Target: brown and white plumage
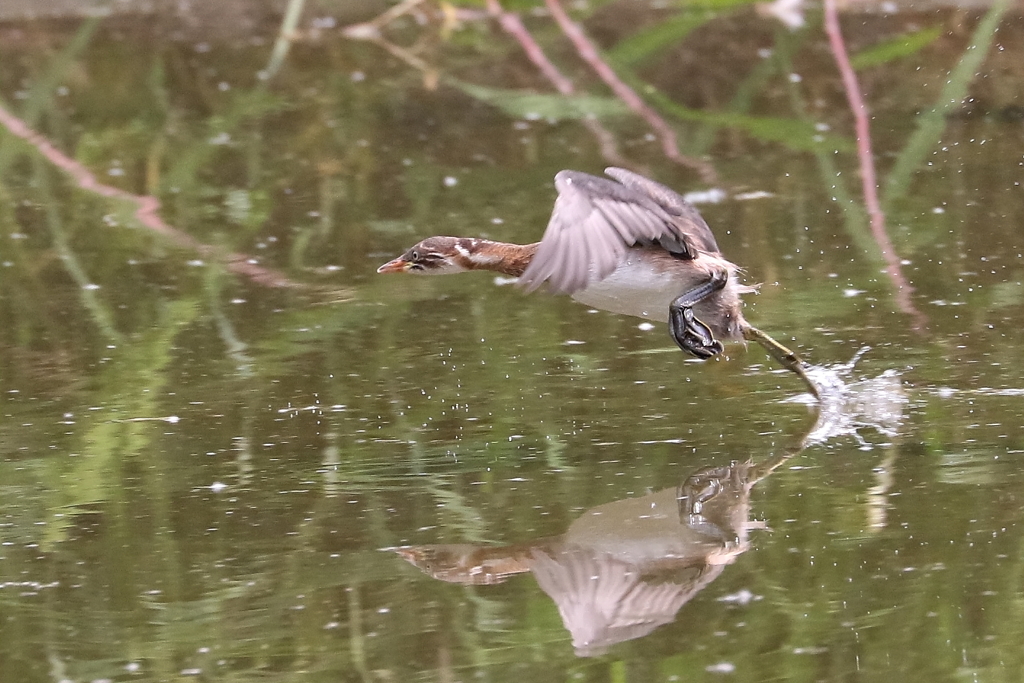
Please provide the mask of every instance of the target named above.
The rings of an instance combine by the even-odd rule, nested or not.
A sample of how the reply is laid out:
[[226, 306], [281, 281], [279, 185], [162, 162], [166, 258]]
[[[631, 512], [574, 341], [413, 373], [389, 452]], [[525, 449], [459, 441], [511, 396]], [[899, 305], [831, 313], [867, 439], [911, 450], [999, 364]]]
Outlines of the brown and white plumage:
[[708, 358], [722, 351], [720, 340], [752, 339], [759, 342], [786, 367], [797, 373], [816, 396], [817, 389], [804, 372], [803, 363], [788, 349], [744, 321], [739, 295], [754, 290], [739, 283], [739, 268], [721, 255], [715, 238], [699, 212], [680, 195], [661, 184], [621, 168], [607, 168], [608, 179], [570, 170], [559, 171], [554, 180], [558, 194], [545, 234], [539, 243], [520, 245], [473, 238], [439, 236], [427, 238], [378, 269], [378, 273], [403, 272], [443, 274], [473, 270], [489, 270], [516, 277], [528, 292], [545, 285], [554, 293], [565, 293], [594, 308], [667, 322], [673, 338], [682, 349], [699, 358]]
[[[725, 278], [724, 286], [693, 305], [694, 315], [709, 326], [717, 339], [740, 340], [745, 322], [741, 314], [739, 295], [753, 290], [739, 283], [737, 266], [721, 257], [716, 240], [700, 213], [679, 195], [661, 184], [623, 169], [611, 168], [605, 170], [614, 180], [566, 170], [556, 174], [555, 185], [559, 193], [550, 220], [535, 256], [519, 281], [529, 292], [544, 283], [555, 293], [568, 293], [583, 303], [602, 310], [669, 322], [672, 302], [682, 294], [716, 277]], [[707, 357], [697, 348], [697, 357]]]

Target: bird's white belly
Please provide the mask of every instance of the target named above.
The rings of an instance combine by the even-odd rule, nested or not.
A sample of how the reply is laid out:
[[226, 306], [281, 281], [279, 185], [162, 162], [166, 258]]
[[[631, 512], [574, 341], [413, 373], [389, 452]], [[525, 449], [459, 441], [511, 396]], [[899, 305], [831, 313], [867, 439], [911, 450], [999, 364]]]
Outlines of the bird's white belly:
[[644, 261], [626, 256], [619, 267], [608, 277], [572, 294], [573, 298], [583, 304], [601, 310], [664, 322], [668, 322], [669, 304], [688, 289], [668, 273]]

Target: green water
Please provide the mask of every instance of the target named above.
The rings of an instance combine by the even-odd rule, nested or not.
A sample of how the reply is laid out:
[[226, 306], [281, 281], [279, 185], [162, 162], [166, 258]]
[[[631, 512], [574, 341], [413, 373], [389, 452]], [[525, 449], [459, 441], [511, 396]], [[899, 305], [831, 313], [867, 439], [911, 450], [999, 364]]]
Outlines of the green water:
[[[680, 30], [690, 15], [643, 5], [602, 5], [577, 13], [620, 71], [677, 131], [680, 151], [706, 160], [717, 180], [667, 160], [645, 123], [611, 99], [547, 17], [527, 15], [529, 28], [582, 94], [592, 94], [621, 155], [679, 191], [722, 189], [722, 201], [699, 204], [722, 249], [761, 290], [747, 299], [745, 317], [842, 382], [821, 415], [798, 381], [754, 346], [730, 345], [722, 358], [700, 363], [681, 354], [664, 329], [538, 293], [527, 295], [485, 273], [433, 279], [376, 275], [376, 267], [431, 233], [533, 242], [543, 231], [554, 195], [550, 179], [562, 167], [597, 173], [609, 163], [589, 130], [497, 26], [473, 18], [449, 35], [432, 12], [395, 23], [385, 34], [441, 74], [438, 84], [379, 45], [343, 36], [329, 9], [306, 7], [302, 34], [275, 75], [264, 79], [277, 24], [200, 26], [147, 16], [0, 25], [0, 104], [107, 186], [160, 199], [164, 233], [138, 217], [132, 200], [89, 191], [35, 147], [0, 129], [0, 681], [322, 680], [327, 681], [693, 681], [1018, 681], [1024, 669], [1024, 419], [1024, 194], [1020, 16], [1009, 11], [967, 77], [959, 74], [982, 14], [843, 15], [852, 52], [926, 27], [940, 30], [933, 41], [857, 73], [870, 106], [886, 227], [907, 286], [899, 297], [864, 212], [849, 110], [816, 13], [794, 34], [745, 7], [718, 7], [697, 30], [658, 47], [658, 25]], [[931, 116], [943, 88], [974, 98], [974, 105]], [[642, 58], [614, 52], [631, 35]], [[512, 88], [546, 96], [524, 105]], [[684, 502], [708, 493], [699, 515]]]

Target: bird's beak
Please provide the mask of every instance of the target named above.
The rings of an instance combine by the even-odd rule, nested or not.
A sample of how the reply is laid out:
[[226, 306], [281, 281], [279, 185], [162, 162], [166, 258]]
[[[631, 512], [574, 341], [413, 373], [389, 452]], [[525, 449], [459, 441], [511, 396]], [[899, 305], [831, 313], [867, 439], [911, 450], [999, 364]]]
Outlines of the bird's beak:
[[377, 269], [377, 273], [397, 273], [406, 272], [411, 264], [402, 257], [398, 257], [384, 264]]

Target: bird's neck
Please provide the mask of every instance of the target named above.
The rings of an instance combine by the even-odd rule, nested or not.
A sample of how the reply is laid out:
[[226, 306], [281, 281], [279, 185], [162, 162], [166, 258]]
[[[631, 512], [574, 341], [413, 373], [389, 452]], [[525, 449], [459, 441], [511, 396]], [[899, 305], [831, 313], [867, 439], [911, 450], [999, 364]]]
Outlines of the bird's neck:
[[539, 243], [535, 243], [523, 245], [480, 239], [468, 239], [459, 241], [459, 263], [468, 270], [485, 270], [492, 271], [515, 277], [521, 276], [536, 253]]

